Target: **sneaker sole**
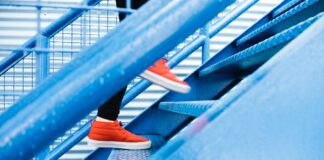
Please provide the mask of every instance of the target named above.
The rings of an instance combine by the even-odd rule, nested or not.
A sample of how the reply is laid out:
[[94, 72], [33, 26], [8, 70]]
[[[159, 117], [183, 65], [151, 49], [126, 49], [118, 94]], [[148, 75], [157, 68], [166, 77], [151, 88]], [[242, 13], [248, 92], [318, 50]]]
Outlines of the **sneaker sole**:
[[170, 90], [181, 93], [188, 93], [190, 90], [190, 86], [181, 84], [178, 83], [163, 77], [158, 75], [153, 72], [146, 70], [144, 72], [140, 74], [141, 77], [148, 80], [149, 81], [160, 86], [169, 90]]
[[125, 149], [134, 150], [147, 149], [151, 147], [151, 141], [143, 142], [125, 142], [107, 141], [102, 141], [94, 140], [87, 138], [87, 142], [89, 146], [104, 148], [114, 148]]

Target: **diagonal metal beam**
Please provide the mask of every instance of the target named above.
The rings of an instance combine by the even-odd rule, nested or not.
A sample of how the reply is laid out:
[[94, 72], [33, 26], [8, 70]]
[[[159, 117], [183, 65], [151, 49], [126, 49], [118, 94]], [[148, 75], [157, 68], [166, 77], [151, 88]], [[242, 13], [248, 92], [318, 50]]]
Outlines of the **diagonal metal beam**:
[[[2, 149], [1, 154], [4, 159], [28, 159], [32, 157], [44, 147], [50, 144], [54, 139], [63, 134], [66, 130], [70, 128], [79, 120], [88, 114], [98, 106], [117, 92], [131, 80], [160, 58], [197, 29], [202, 26], [227, 6], [231, 4], [233, 0], [229, 1], [213, 0], [179, 0], [175, 1], [161, 0], [153, 0], [144, 5], [138, 12], [132, 15], [122, 23], [115, 31], [108, 34], [86, 50], [79, 56], [29, 94], [23, 98], [10, 108], [4, 115], [0, 131], [0, 146]], [[11, 110], [15, 110], [15, 108], [23, 108], [13, 116]], [[12, 154], [13, 149], [17, 154]]]

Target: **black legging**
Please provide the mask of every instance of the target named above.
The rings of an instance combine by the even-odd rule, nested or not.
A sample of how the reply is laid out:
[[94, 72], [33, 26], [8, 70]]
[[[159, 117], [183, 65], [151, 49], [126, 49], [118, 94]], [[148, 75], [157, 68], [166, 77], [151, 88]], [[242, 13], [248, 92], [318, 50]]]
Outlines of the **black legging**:
[[[114, 121], [116, 120], [119, 114], [120, 110], [120, 106], [123, 98], [126, 91], [127, 86], [122, 89], [116, 94], [99, 107], [97, 115], [98, 116], [102, 118]], [[131, 0], [131, 8], [133, 9], [137, 9], [149, 0]], [[118, 9], [119, 8], [126, 8], [126, 0], [116, 0]], [[126, 16], [124, 13], [119, 13], [119, 20], [122, 21]]]

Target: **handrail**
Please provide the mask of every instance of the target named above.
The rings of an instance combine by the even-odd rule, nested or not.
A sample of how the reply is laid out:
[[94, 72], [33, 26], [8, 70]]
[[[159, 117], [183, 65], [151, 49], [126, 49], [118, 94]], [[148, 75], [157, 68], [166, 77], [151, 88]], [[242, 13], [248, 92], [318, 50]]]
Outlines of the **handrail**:
[[[51, 151], [48, 153], [48, 157], [45, 159], [57, 159], [79, 142], [86, 136], [89, 131], [91, 124], [88, 122], [82, 126], [79, 130], [75, 131], [75, 133], [70, 136]], [[237, 7], [231, 12], [211, 26], [209, 33], [208, 38], [212, 38], [214, 36], [227, 26], [238, 17], [256, 3], [259, 1], [257, 0], [252, 0], [244, 2]], [[171, 69], [178, 64], [191, 54], [201, 46], [204, 42], [205, 36], [200, 35], [191, 42], [185, 47], [179, 51], [173, 56], [169, 60], [167, 64]], [[127, 91], [121, 105], [121, 109], [125, 106], [137, 96], [150, 86], [152, 83], [146, 80], [142, 80], [137, 83], [131, 88]]]
[[[47, 155], [46, 159], [57, 159], [79, 142], [86, 136], [89, 131], [91, 125], [90, 122], [88, 122], [85, 124], [76, 131], [51, 151]], [[198, 49], [202, 44], [204, 39], [200, 37], [198, 37], [197, 41], [196, 39], [186, 47], [170, 59], [167, 64], [170, 68], [172, 68], [178, 64], [184, 59], [189, 56], [192, 52]], [[142, 80], [137, 83], [130, 89], [127, 91], [125, 96], [121, 104], [121, 108], [123, 108], [131, 101], [137, 96], [150, 86], [152, 83], [146, 80]]]
[[[239, 84], [227, 93], [220, 99], [219, 103], [217, 103], [202, 115], [196, 119], [190, 124], [180, 132], [177, 135], [158, 151], [154, 154], [152, 159], [160, 159], [162, 158], [167, 159], [167, 157], [170, 153], [174, 153], [176, 149], [177, 149], [183, 145], [189, 140], [191, 140], [207, 127], [209, 123], [213, 122], [217, 118], [236, 101], [244, 94], [256, 84], [263, 78], [266, 77], [265, 74], [270, 71], [270, 68], [277, 64], [279, 59], [284, 57], [288, 55], [295, 54], [296, 50], [294, 45], [288, 45], [283, 50], [278, 53], [277, 57], [273, 57], [270, 61], [262, 66], [252, 74], [246, 78], [242, 80]], [[312, 39], [313, 35], [310, 36], [309, 33], [323, 33], [322, 25], [324, 24], [324, 18], [321, 14], [309, 19], [306, 23], [302, 22], [298, 25], [280, 33], [283, 38], [289, 37], [292, 35], [293, 37], [296, 36], [297, 32], [301, 32], [302, 30], [307, 28], [311, 31], [307, 33], [301, 33], [300, 37], [299, 39], [308, 40]], [[270, 42], [270, 43], [274, 42], [279, 39], [279, 35], [268, 38], [268, 39], [255, 45], [263, 45]], [[315, 30], [319, 30], [322, 29], [322, 32], [314, 32]], [[307, 27], [314, 25], [311, 29]]]
[[[79, 8], [81, 9], [71, 9], [66, 13], [41, 31], [42, 36], [49, 38], [53, 37], [55, 35], [63, 29], [70, 24], [76, 19], [81, 16], [83, 12], [84, 12], [90, 9], [85, 9]], [[2, 75], [24, 58], [30, 54], [28, 52], [26, 53], [20, 50], [16, 50], [2, 60], [0, 62], [0, 76]], [[20, 48], [32, 48], [36, 46], [37, 36], [37, 34], [23, 44]], [[101, 0], [84, 0], [81, 4], [81, 6], [93, 6], [98, 4]]]
[[[10, 114], [13, 112], [6, 112], [2, 115], [6, 115], [0, 129], [0, 146], [5, 146], [2, 152], [3, 159], [28, 159], [32, 157], [42, 148], [50, 144], [52, 141], [74, 125], [79, 120], [88, 114], [107, 99], [113, 95], [124, 86], [132, 79], [160, 58], [198, 28], [203, 25], [227, 6], [231, 4], [234, 0], [225, 1], [205, 0], [179, 0], [177, 1], [150, 1], [143, 6], [140, 11], [133, 14], [122, 23], [118, 28], [101, 39], [83, 52], [88, 54], [82, 54], [73, 60], [63, 68], [45, 81], [38, 87], [11, 107], [8, 111], [17, 108], [23, 108], [15, 114], [14, 118]], [[20, 154], [12, 154], [12, 150], [16, 151]], [[29, 145], [20, 145], [29, 143], [31, 140], [33, 143]], [[102, 90], [102, 88], [108, 88], [111, 90]], [[178, 23], [173, 23], [175, 19]], [[119, 39], [118, 43], [115, 39]]]

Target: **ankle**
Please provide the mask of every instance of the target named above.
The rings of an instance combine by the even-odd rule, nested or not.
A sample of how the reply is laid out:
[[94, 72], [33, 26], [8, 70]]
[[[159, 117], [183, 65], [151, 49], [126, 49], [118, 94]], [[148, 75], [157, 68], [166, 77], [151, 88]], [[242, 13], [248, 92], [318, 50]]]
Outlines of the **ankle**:
[[96, 119], [96, 121], [103, 122], [108, 122], [113, 123], [114, 121], [102, 118], [97, 116]]

